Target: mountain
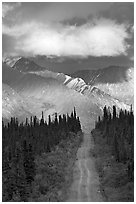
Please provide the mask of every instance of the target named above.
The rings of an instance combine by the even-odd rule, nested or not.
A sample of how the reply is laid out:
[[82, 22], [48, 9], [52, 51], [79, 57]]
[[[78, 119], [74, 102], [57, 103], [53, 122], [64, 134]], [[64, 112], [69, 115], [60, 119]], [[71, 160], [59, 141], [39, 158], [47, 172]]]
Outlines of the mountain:
[[[95, 70], [80, 70], [72, 74], [71, 75], [72, 78], [69, 77], [71, 76], [61, 73], [49, 71], [43, 67], [39, 66], [31, 60], [42, 59], [46, 59], [57, 67], [57, 65], [61, 66], [63, 61], [68, 62], [67, 66], [71, 66], [72, 61], [73, 61], [78, 64], [79, 63], [74, 60], [76, 59], [71, 59], [71, 63], [70, 64], [70, 60], [56, 57], [53, 57], [37, 56], [34, 58], [30, 58], [18, 57], [9, 59], [13, 61], [12, 63], [10, 60], [10, 65], [14, 63], [13, 68], [22, 72], [30, 72], [34, 74], [35, 71], [37, 74], [41, 76], [54, 78], [60, 81], [65, 83], [69, 87], [73, 82], [73, 87], [77, 90], [84, 87], [83, 84], [86, 86], [89, 85], [92, 87], [95, 86], [103, 91], [116, 98], [125, 102], [126, 103], [131, 104], [133, 101], [134, 89], [133, 91], [134, 79], [134, 72], [133, 68], [129, 67], [117, 66], [111, 66], [106, 68]], [[6, 58], [5, 63], [9, 65], [9, 62]], [[69, 78], [69, 82], [64, 81]]]
[[24, 72], [33, 71], [43, 70], [47, 69], [52, 71], [55, 72], [60, 72], [64, 73], [64, 71], [70, 67], [71, 69], [77, 66], [77, 62], [75, 59], [71, 59], [62, 57], [48, 56], [38, 56], [40, 55], [33, 57], [19, 57], [21, 56], [15, 57], [8, 57], [4, 59], [3, 58], [3, 62], [7, 64], [9, 66]]
[[122, 108], [123, 109], [131, 109], [128, 107], [131, 107], [122, 101], [116, 98], [115, 98], [99, 89], [100, 88], [94, 87], [91, 89], [91, 99], [93, 98], [94, 103], [98, 105], [102, 109], [104, 104], [111, 109], [112, 112], [112, 106], [114, 105], [116, 106], [118, 110]]
[[[80, 65], [81, 61], [80, 58], [78, 61], [77, 58], [62, 57], [52, 56], [36, 55], [38, 56], [30, 57], [29, 59], [36, 63], [38, 65], [43, 67], [47, 67], [47, 69], [53, 72], [68, 74], [69, 74], [75, 70], [79, 69], [79, 65], [81, 69], [82, 65]], [[83, 61], [84, 63], [84, 60]]]
[[[23, 72], [28, 72], [32, 74], [40, 75], [41, 77], [48, 78], [53, 78], [64, 84], [68, 87], [73, 89], [83, 94], [89, 95], [93, 87], [97, 87], [99, 89], [104, 93], [106, 93], [112, 97], [116, 100], [116, 99], [130, 105], [131, 104], [133, 104], [133, 81], [134, 77], [133, 68], [115, 66], [111, 66], [103, 69], [95, 70], [83, 70], [76, 72], [70, 76], [62, 73], [58, 73], [50, 71], [44, 68], [37, 65], [29, 59], [23, 58], [21, 58], [15, 63], [14, 68]], [[48, 59], [55, 63], [56, 61], [54, 57]], [[59, 64], [62, 62], [58, 62]], [[40, 57], [43, 58], [43, 56]], [[61, 58], [56, 58], [59, 59]]]
[[10, 57], [3, 60], [3, 62], [7, 65], [19, 71], [23, 72], [36, 71], [45, 70], [46, 68], [40, 66], [35, 63], [31, 60], [27, 58], [23, 57]]
[[33, 114], [29, 112], [29, 104], [27, 104], [23, 98], [24, 97], [22, 97], [14, 90], [6, 84], [3, 83], [2, 86], [2, 114], [3, 118], [8, 120], [9, 118], [15, 116], [13, 117], [18, 117], [20, 120], [21, 121], [25, 119], [27, 117]]
[[129, 67], [119, 66], [110, 66], [105, 68], [96, 70], [80, 70], [72, 74], [72, 77], [76, 77], [81, 78], [88, 84], [91, 85], [95, 85], [99, 83], [116, 83], [121, 82], [128, 79], [126, 73]]
[[76, 72], [71, 76], [75, 77], [79, 77], [82, 78], [85, 82], [87, 84], [91, 86], [95, 86], [101, 90], [102, 91], [110, 95], [115, 98], [119, 99], [119, 100], [124, 102], [128, 104], [133, 104], [134, 102], [134, 68], [130, 67], [125, 67], [111, 66], [107, 68], [94, 71], [92, 70], [83, 70]]
[[[83, 77], [75, 77], [67, 75], [62, 73], [58, 73], [46, 70], [41, 70], [38, 65], [34, 66], [28, 58], [27, 62], [23, 57], [16, 62], [12, 68], [3, 63], [2, 79], [4, 84], [9, 87], [8, 90], [9, 94], [11, 91], [11, 99], [9, 104], [4, 100], [5, 107], [7, 104], [10, 114], [5, 113], [7, 108], [3, 108], [3, 117], [7, 118], [15, 114], [20, 117], [20, 111], [18, 107], [23, 108], [21, 112], [25, 111], [30, 114], [35, 115], [40, 118], [41, 117], [41, 113], [43, 110], [46, 118], [50, 113], [54, 118], [54, 113], [57, 112], [62, 114], [67, 112], [70, 113], [75, 105], [78, 115], [80, 116], [83, 123], [88, 123], [88, 117], [92, 117], [96, 119], [97, 115], [100, 115], [103, 108], [106, 105], [112, 108], [113, 104], [117, 106], [117, 109], [121, 108], [126, 109], [130, 109], [125, 100], [120, 99], [124, 93], [127, 95], [128, 92], [122, 92], [124, 86], [128, 86], [128, 90], [130, 89], [130, 85], [133, 86], [132, 80], [133, 72], [129, 78], [128, 75], [123, 75], [118, 70], [117, 67], [113, 78], [117, 75], [118, 71], [121, 74], [117, 81], [113, 83], [113, 79], [108, 84], [106, 80], [110, 81], [110, 77], [104, 81], [104, 77], [108, 76], [107, 72], [111, 74], [110, 68], [99, 72], [99, 76], [97, 75], [95, 70], [91, 71], [92, 74], [88, 83], [84, 79], [84, 78], [88, 72], [85, 71]], [[113, 90], [118, 89], [118, 97], [114, 96], [109, 93], [111, 91], [110, 86], [112, 86]], [[14, 95], [16, 99], [18, 104], [17, 109], [15, 106], [14, 101], [12, 97]], [[10, 103], [14, 110], [14, 112], [11, 111], [10, 107]], [[103, 90], [106, 85], [108, 90]], [[97, 80], [94, 80], [95, 76], [97, 76]], [[132, 98], [133, 101], [133, 96], [131, 92]], [[16, 94], [12, 94], [13, 91]], [[101, 89], [100, 85], [103, 86]]]
[[[98, 114], [101, 114], [100, 109], [96, 104], [92, 102], [85, 96], [79, 93], [74, 90], [70, 89], [63, 84], [63, 83], [56, 79], [51, 77], [46, 78], [33, 73], [24, 73], [10, 67], [8, 67], [4, 62], [3, 66], [3, 70], [2, 72], [3, 76], [2, 79], [4, 84], [8, 85], [17, 95], [16, 95], [18, 98], [18, 95], [22, 98], [25, 103], [25, 104], [29, 104], [27, 108], [31, 114], [36, 115], [40, 118], [41, 116], [42, 111], [44, 111], [45, 119], [50, 114], [53, 118], [55, 112], [58, 112], [58, 114], [69, 113], [73, 110], [74, 107], [76, 107], [77, 112], [80, 117], [81, 121], [83, 122], [82, 124], [88, 123], [88, 118], [91, 116], [95, 120]], [[3, 109], [3, 117], [7, 117], [5, 111], [7, 110]], [[18, 99], [18, 105], [22, 107], [22, 104]], [[19, 115], [18, 110], [19, 109], [15, 109], [16, 112], [17, 110], [17, 115]], [[11, 105], [14, 106], [14, 104], [12, 100], [11, 101]], [[12, 111], [10, 115], [11, 117], [12, 115]]]
[[30, 71], [45, 70], [45, 68], [38, 65], [32, 61], [27, 58], [22, 57], [17, 61], [16, 62], [13, 66], [13, 68], [18, 70], [21, 71], [26, 72]]
[[[50, 72], [49, 73], [45, 71], [40, 71], [42, 72], [33, 72], [36, 74], [42, 76], [46, 78], [46, 77], [51, 76], [56, 79], [60, 81], [60, 79], [62, 83], [70, 89], [76, 90], [78, 92], [83, 95], [88, 97], [89, 100], [95, 104], [96, 104], [100, 107], [101, 111], [105, 105], [106, 105], [112, 108], [113, 105], [116, 105], [118, 109], [119, 108], [128, 109], [129, 105], [126, 104], [122, 101], [118, 99], [113, 97], [109, 94], [108, 94], [100, 89], [94, 86], [88, 85], [87, 85], [83, 79], [79, 78], [73, 78], [67, 75], [61, 74], [58, 73], [58, 74]], [[64, 78], [65, 75], [65, 80]]]
[[13, 67], [16, 62], [20, 59], [22, 58], [18, 56], [16, 57], [7, 57], [3, 59], [3, 62], [8, 65], [8, 66]]
[[125, 66], [129, 67], [134, 65], [133, 64], [130, 60], [126, 60], [126, 58], [122, 56], [122, 57], [119, 58], [123, 60], [122, 61], [120, 64], [120, 61], [112, 59], [114, 58], [112, 57], [107, 57], [109, 58], [101, 57], [95, 57], [89, 56], [86, 58], [84, 58], [80, 56], [68, 57], [56, 56], [52, 56], [36, 55], [38, 56], [30, 57], [28, 58], [33, 61], [38, 65], [42, 67], [46, 67], [49, 70], [55, 72], [63, 73], [69, 75], [70, 75], [79, 70], [95, 70], [102, 69], [108, 67], [113, 63], [113, 65], [116, 64], [116, 66]]

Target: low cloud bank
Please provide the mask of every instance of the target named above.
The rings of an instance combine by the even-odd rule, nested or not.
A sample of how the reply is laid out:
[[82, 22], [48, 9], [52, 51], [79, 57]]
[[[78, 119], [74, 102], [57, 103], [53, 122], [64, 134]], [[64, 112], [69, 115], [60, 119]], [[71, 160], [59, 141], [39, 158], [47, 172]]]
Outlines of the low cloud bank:
[[42, 24], [37, 22], [25, 23], [21, 25], [15, 25], [10, 27], [3, 24], [3, 34], [13, 38], [15, 43], [11, 54], [14, 53], [14, 55], [26, 55], [30, 56], [37, 55], [45, 55], [68, 56], [79, 56], [83, 57], [92, 56], [98, 57], [103, 56], [113, 56], [126, 55], [129, 45], [127, 39], [131, 38], [131, 35], [128, 30], [129, 26], [125, 24], [120, 24], [113, 20], [101, 18], [100, 19], [96, 19], [83, 25], [79, 26], [74, 25], [74, 26], [58, 24], [56, 25], [50, 24]]

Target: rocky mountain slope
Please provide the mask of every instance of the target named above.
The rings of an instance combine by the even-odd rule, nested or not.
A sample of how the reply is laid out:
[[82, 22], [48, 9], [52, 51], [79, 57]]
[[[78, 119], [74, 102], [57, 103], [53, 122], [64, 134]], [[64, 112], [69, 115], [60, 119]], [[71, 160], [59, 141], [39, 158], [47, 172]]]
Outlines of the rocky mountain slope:
[[[95, 104], [96, 103], [102, 108], [105, 103], [107, 106], [111, 106], [115, 104], [118, 108], [118, 106], [123, 108], [127, 108], [127, 104], [124, 103], [124, 102], [117, 98], [110, 95], [110, 94], [103, 91], [99, 88], [96, 86], [87, 85], [83, 79], [79, 78], [73, 78], [67, 75], [66, 74], [65, 76], [65, 80], [63, 81], [64, 75], [60, 74], [57, 74], [57, 76], [54, 72], [53, 76], [51, 72], [48, 73], [44, 71], [45, 72], [36, 72], [36, 74], [46, 77], [49, 76], [55, 77], [53, 78], [60, 80], [69, 88], [75, 90], [80, 93], [89, 97], [88, 98], [93, 101], [95, 100]], [[133, 96], [132, 96], [130, 101], [133, 102]]]
[[[49, 77], [45, 78], [31, 73], [23, 73], [14, 69], [11, 68], [4, 64], [3, 65], [3, 83], [7, 85], [13, 90], [22, 98], [25, 103], [30, 105], [26, 109], [29, 110], [30, 114], [37, 115], [40, 119], [42, 111], [44, 111], [44, 113], [46, 120], [49, 113], [53, 118], [55, 112], [58, 112], [58, 114], [69, 113], [73, 110], [74, 107], [76, 107], [77, 112], [80, 117], [81, 121], [83, 121], [83, 124], [88, 123], [88, 117], [92, 116], [92, 118], [96, 119], [97, 115], [100, 114], [100, 110], [98, 106], [92, 102], [89, 101], [87, 97], [79, 93], [74, 90], [70, 89], [63, 84], [59, 81], [53, 78]], [[3, 109], [3, 116], [7, 119], [12, 116], [17, 116], [19, 115], [18, 111], [20, 110], [16, 109], [15, 108], [15, 112], [10, 111], [10, 108], [8, 107], [9, 111], [8, 115], [5, 114], [5, 109]], [[7, 104], [7, 106], [10, 106], [13, 105], [11, 100], [11, 104]], [[21, 104], [18, 99], [18, 105], [21, 106], [22, 102]], [[6, 101], [3, 101], [4, 105], [5, 107], [6, 105]]]
[[3, 83], [2, 86], [2, 112], [3, 118], [8, 119], [12, 116], [14, 116], [18, 117], [21, 121], [25, 119], [27, 117], [33, 114], [29, 112], [29, 104], [27, 104], [25, 100], [13, 89], [6, 84]]
[[32, 61], [27, 58], [23, 57], [12, 57], [8, 58], [5, 58], [3, 61], [4, 63], [13, 68], [19, 71], [22, 71], [23, 69], [23, 72], [36, 71], [45, 70], [45, 68], [38, 65]]
[[112, 96], [113, 97], [125, 102], [125, 103], [129, 104], [133, 104], [134, 98], [134, 68], [130, 67], [122, 67], [116, 66], [112, 66], [104, 69], [100, 69], [95, 71], [89, 70], [84, 70], [76, 72], [71, 76], [76, 77], [82, 77], [86, 84], [93, 86], [95, 86], [104, 92]]
[[100, 72], [92, 71], [88, 71], [91, 73], [90, 77], [90, 81], [87, 82], [88, 72], [84, 71], [73, 74], [75, 75], [80, 73], [81, 77], [72, 77], [68, 75], [61, 73], [57, 73], [43, 69], [28, 59], [20, 58], [12, 67], [12, 68], [3, 63], [3, 83], [6, 84], [11, 88], [24, 99], [25, 99], [25, 103], [29, 104], [29, 112], [36, 115], [40, 118], [42, 110], [45, 111], [46, 115], [51, 114], [53, 115], [56, 111], [60, 113], [67, 112], [71, 111], [72, 107], [76, 106], [81, 116], [86, 112], [89, 114], [93, 113], [95, 116], [106, 105], [111, 107], [115, 104], [118, 108], [129, 109], [131, 104], [133, 100], [133, 70], [132, 68], [124, 70], [126, 69], [116, 67], [113, 75], [110, 73], [114, 70], [113, 67], [102, 70]]
[[102, 69], [94, 70], [80, 70], [72, 74], [73, 77], [80, 77], [88, 84], [93, 85], [99, 83], [117, 83], [124, 80], [127, 80], [126, 72], [128, 68], [129, 67], [114, 66], [110, 66]]
[[3, 62], [7, 64], [8, 66], [13, 67], [16, 62], [23, 57], [18, 56], [20, 57], [7, 57], [3, 59]]

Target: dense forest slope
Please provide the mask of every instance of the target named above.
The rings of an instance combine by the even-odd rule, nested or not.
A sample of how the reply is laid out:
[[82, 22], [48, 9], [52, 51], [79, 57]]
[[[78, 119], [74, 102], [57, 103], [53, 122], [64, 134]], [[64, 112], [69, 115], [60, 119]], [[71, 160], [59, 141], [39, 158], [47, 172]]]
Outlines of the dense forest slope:
[[101, 186], [101, 190], [106, 202], [134, 202], [134, 117], [132, 107], [130, 111], [126, 111], [120, 110], [119, 115], [117, 115], [115, 106], [113, 106], [113, 113], [110, 113], [105, 105], [103, 112], [103, 116], [98, 118], [95, 128], [92, 132], [92, 135], [94, 139], [94, 147], [91, 152], [91, 156], [94, 156], [97, 170], [99, 174]]

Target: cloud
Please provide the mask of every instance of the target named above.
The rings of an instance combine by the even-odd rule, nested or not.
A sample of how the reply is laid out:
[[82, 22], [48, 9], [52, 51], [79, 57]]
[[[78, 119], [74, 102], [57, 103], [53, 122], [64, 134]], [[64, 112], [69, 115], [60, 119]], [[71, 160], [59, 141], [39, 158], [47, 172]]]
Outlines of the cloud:
[[2, 17], [5, 18], [8, 14], [9, 12], [13, 10], [17, 7], [21, 5], [21, 2], [16, 2], [18, 3], [11, 3], [13, 4], [7, 3], [2, 3]]
[[113, 56], [126, 55], [129, 45], [126, 40], [130, 38], [131, 36], [128, 31], [128, 25], [124, 24], [120, 24], [113, 20], [101, 18], [100, 19], [96, 19], [83, 25], [79, 26], [73, 25], [75, 26], [60, 24], [55, 25], [51, 24], [46, 24], [35, 22], [20, 24], [22, 25], [17, 25], [10, 27], [3, 25], [3, 34], [15, 38], [15, 44], [12, 52], [22, 55], [27, 55], [31, 56], [36, 55], [45, 55], [68, 56], [82, 56], [80, 57], [94, 56], [98, 57], [103, 56]]

